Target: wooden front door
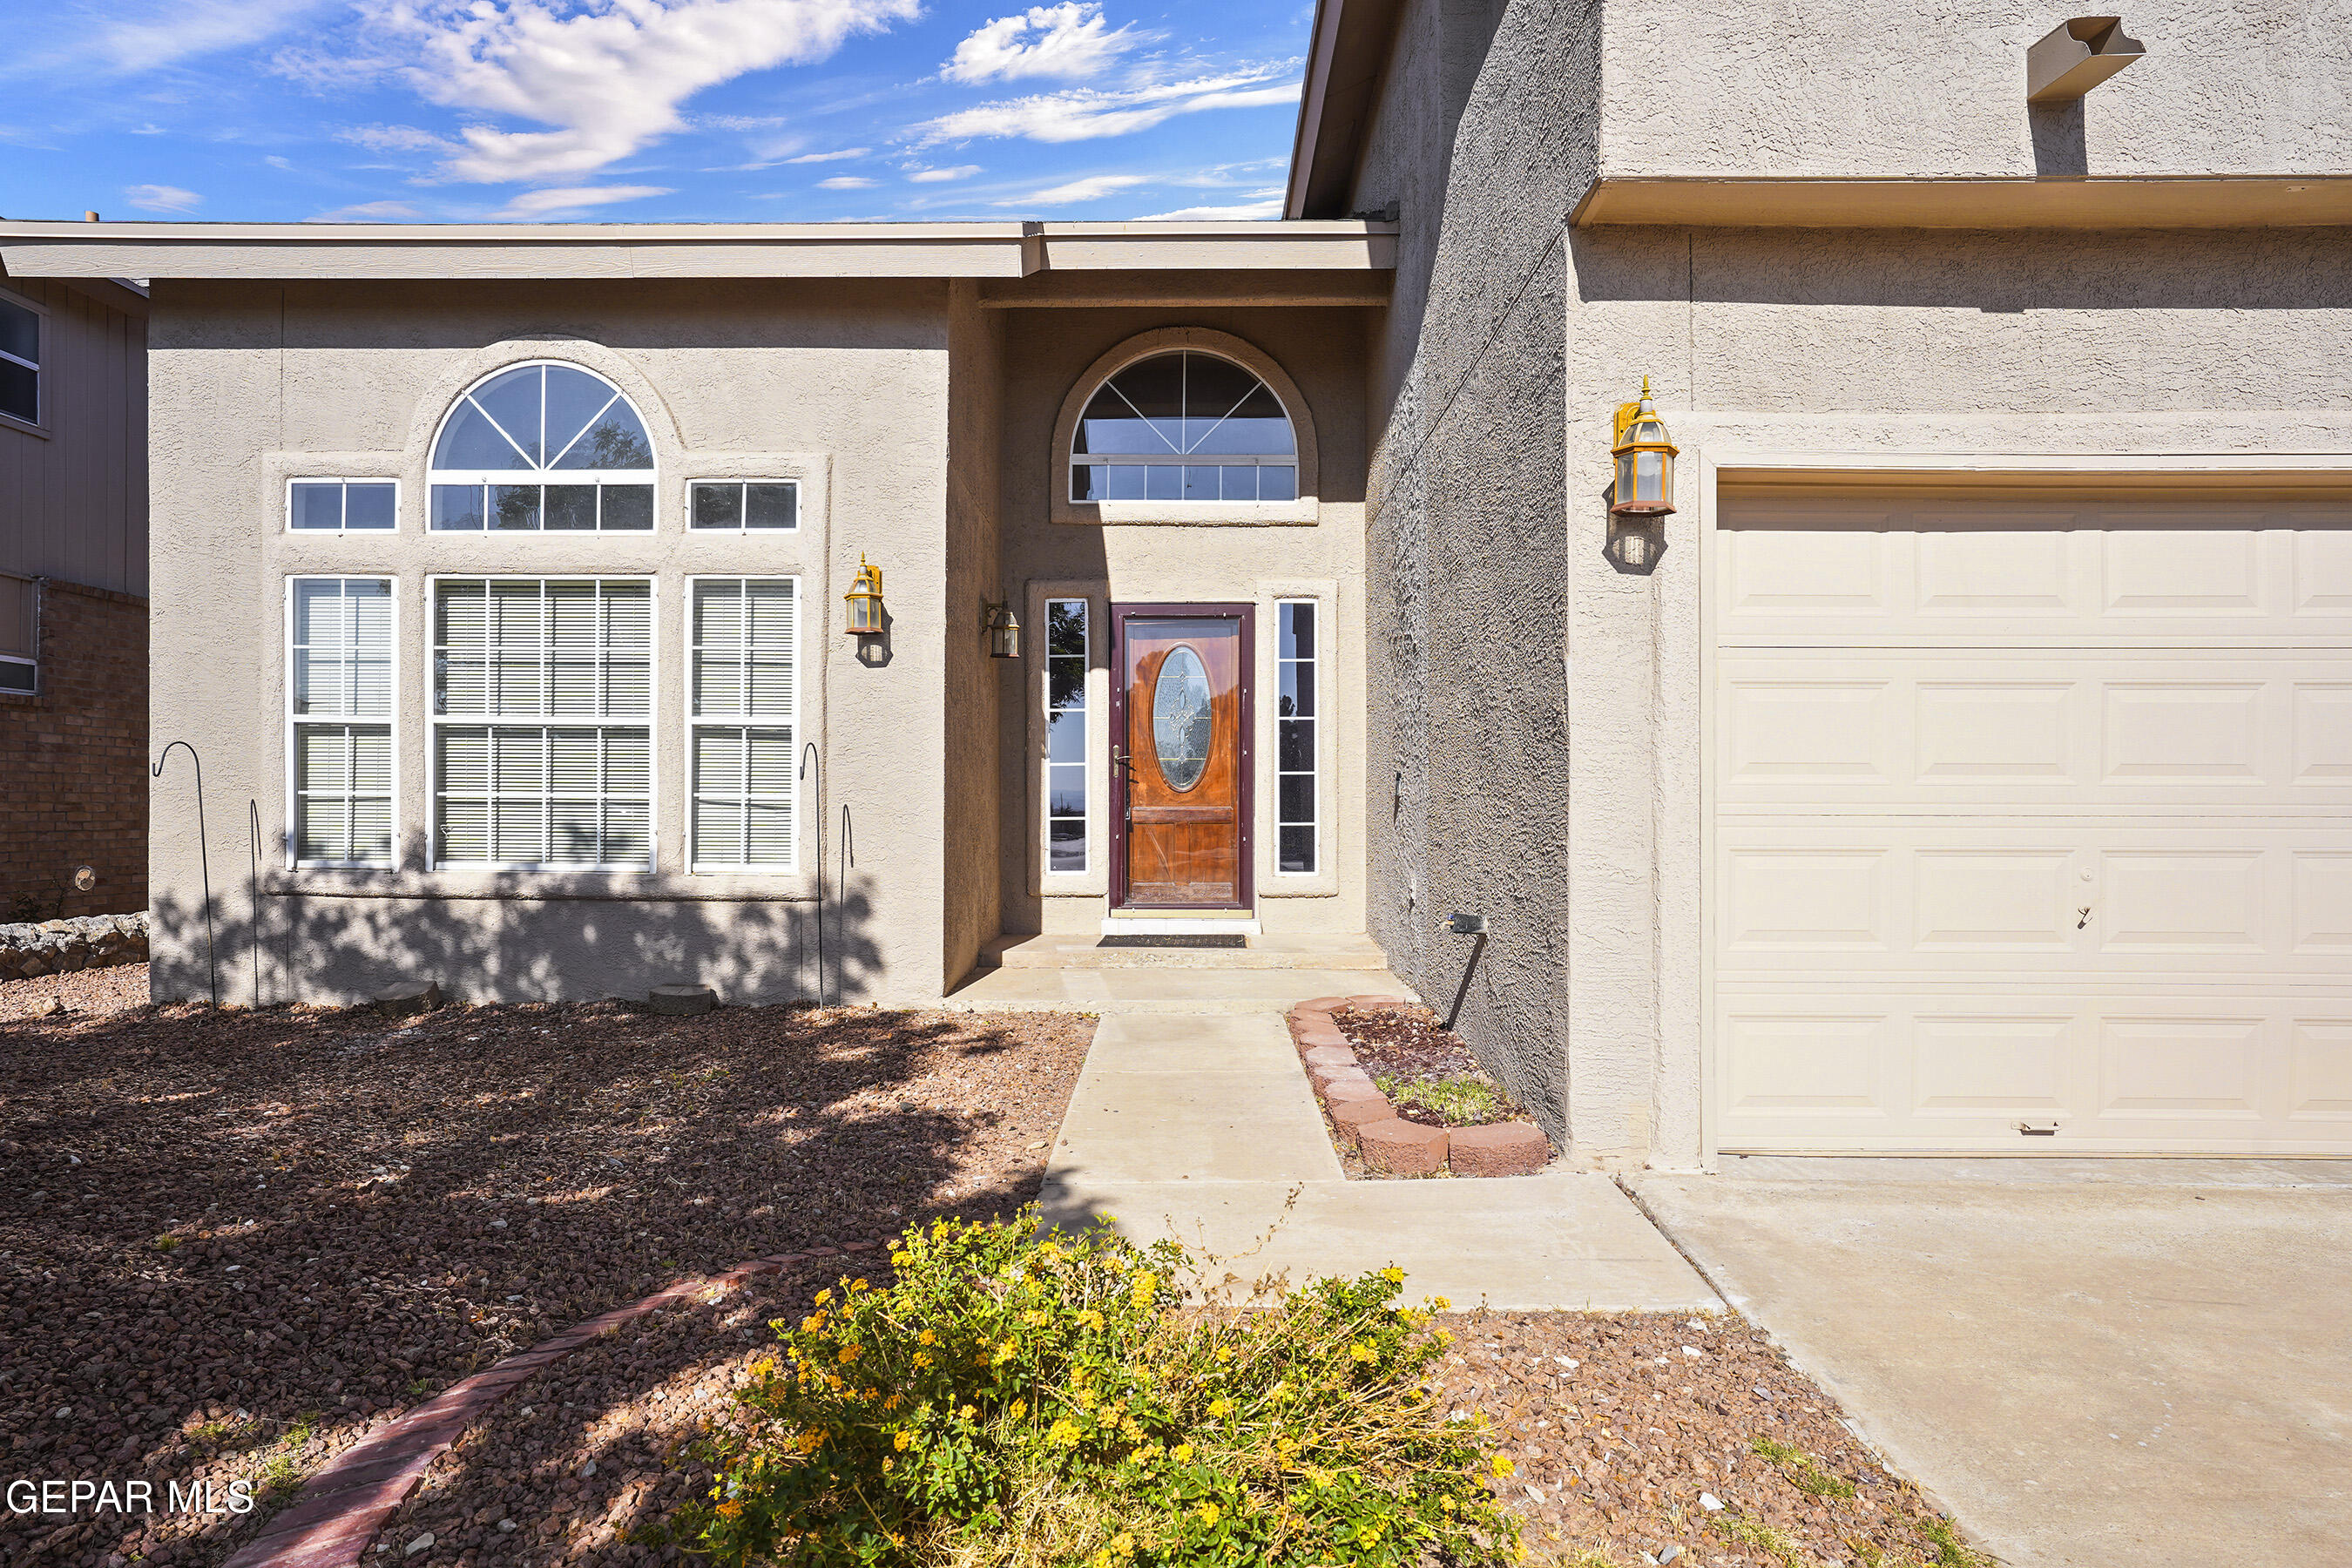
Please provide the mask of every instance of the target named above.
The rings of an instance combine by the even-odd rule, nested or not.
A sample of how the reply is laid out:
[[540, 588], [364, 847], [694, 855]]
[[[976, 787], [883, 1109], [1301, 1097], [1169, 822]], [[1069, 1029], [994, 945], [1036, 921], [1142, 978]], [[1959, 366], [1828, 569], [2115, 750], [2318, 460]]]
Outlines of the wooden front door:
[[1113, 610], [1117, 651], [1113, 723], [1113, 902], [1118, 908], [1246, 908], [1252, 898], [1250, 846], [1252, 607], [1245, 605], [1119, 605]]

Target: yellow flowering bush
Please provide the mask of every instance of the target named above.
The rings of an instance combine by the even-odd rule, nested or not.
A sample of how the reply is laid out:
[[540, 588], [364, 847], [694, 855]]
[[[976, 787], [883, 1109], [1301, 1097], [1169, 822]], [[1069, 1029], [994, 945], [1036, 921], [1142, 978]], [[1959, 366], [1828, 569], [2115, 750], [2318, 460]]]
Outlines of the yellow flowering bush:
[[[997, 1224], [939, 1221], [900, 1237], [887, 1289], [845, 1279], [799, 1326], [778, 1321], [779, 1355], [753, 1363], [732, 1417], [707, 1440], [717, 1484], [678, 1521], [678, 1536], [724, 1563], [821, 1568], [1406, 1568], [1432, 1561], [1468, 1568], [1518, 1560], [1517, 1531], [1488, 1489], [1508, 1465], [1486, 1450], [1483, 1422], [1448, 1421], [1424, 1385], [1444, 1342], [1425, 1311], [1399, 1306], [1396, 1271], [1313, 1282], [1249, 1311], [1185, 1310], [1179, 1284], [1192, 1260], [1172, 1242], [1139, 1250], [1103, 1226], [1078, 1235], [1041, 1233], [1034, 1210]], [[859, 1384], [846, 1384], [833, 1370], [854, 1360]]]

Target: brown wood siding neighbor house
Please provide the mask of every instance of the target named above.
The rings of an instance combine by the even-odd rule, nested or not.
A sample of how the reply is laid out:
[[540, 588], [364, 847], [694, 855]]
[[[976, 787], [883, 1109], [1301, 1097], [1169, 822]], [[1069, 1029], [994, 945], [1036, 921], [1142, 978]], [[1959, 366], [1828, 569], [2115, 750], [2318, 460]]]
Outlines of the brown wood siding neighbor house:
[[[2049, 22], [1993, 16], [1958, 37], [1925, 5], [1754, 24], [1718, 6], [1627, 12], [1550, 0], [1319, 0], [1284, 219], [1269, 223], [437, 226], [0, 223], [10, 287], [96, 275], [151, 279], [157, 736], [203, 744], [218, 866], [251, 799], [265, 827], [256, 889], [215, 889], [227, 997], [346, 1002], [412, 977], [476, 998], [596, 997], [692, 979], [733, 1000], [938, 1001], [1015, 940], [1361, 941], [1426, 996], [1461, 995], [1461, 1032], [1580, 1167], [1702, 1168], [1735, 1152], [2352, 1153], [2352, 113], [2341, 93], [2352, 24], [2314, 21], [2291, 55], [2176, 0], [2132, 18], [2147, 55], [2074, 103], [2026, 102], [2027, 54]], [[152, 853], [156, 996], [207, 985], [193, 803], [166, 775]], [[1662, 439], [1621, 495], [1612, 455], [1646, 380]], [[1944, 38], [1922, 91], [1917, 37]]]
[[[147, 906], [147, 477], [145, 355], [147, 299], [137, 286], [104, 279], [0, 278], [0, 921], [138, 910]], [[75, 886], [75, 871], [87, 866], [96, 879], [87, 890]]]

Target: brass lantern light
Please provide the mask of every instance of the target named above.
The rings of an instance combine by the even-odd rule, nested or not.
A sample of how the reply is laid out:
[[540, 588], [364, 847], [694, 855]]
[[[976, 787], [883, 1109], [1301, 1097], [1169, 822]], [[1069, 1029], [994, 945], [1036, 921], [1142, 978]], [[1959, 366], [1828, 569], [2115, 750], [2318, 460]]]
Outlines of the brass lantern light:
[[982, 626], [991, 657], [1001, 659], [1015, 659], [1020, 658], [1020, 624], [1007, 602], [988, 602], [983, 605]]
[[1608, 553], [1620, 569], [1645, 573], [1654, 567], [1663, 544], [1663, 518], [1674, 512], [1673, 497], [1675, 461], [1678, 452], [1653, 403], [1648, 380], [1644, 375], [1638, 401], [1620, 405], [1615, 416], [1614, 468]]
[[860, 564], [852, 589], [844, 596], [848, 608], [845, 634], [857, 637], [879, 636], [885, 631], [882, 578], [879, 568], [867, 563], [861, 552]]

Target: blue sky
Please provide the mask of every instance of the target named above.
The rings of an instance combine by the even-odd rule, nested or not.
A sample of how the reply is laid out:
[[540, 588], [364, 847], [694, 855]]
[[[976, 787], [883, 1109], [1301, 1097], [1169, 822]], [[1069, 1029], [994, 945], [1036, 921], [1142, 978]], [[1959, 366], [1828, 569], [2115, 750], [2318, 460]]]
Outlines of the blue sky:
[[895, 0], [14, 0], [7, 59], [0, 62], [0, 214], [12, 218], [205, 219], [768, 221], [1276, 216], [1313, 0], [1203, 0], [1179, 7], [1071, 0], [1036, 7]]

